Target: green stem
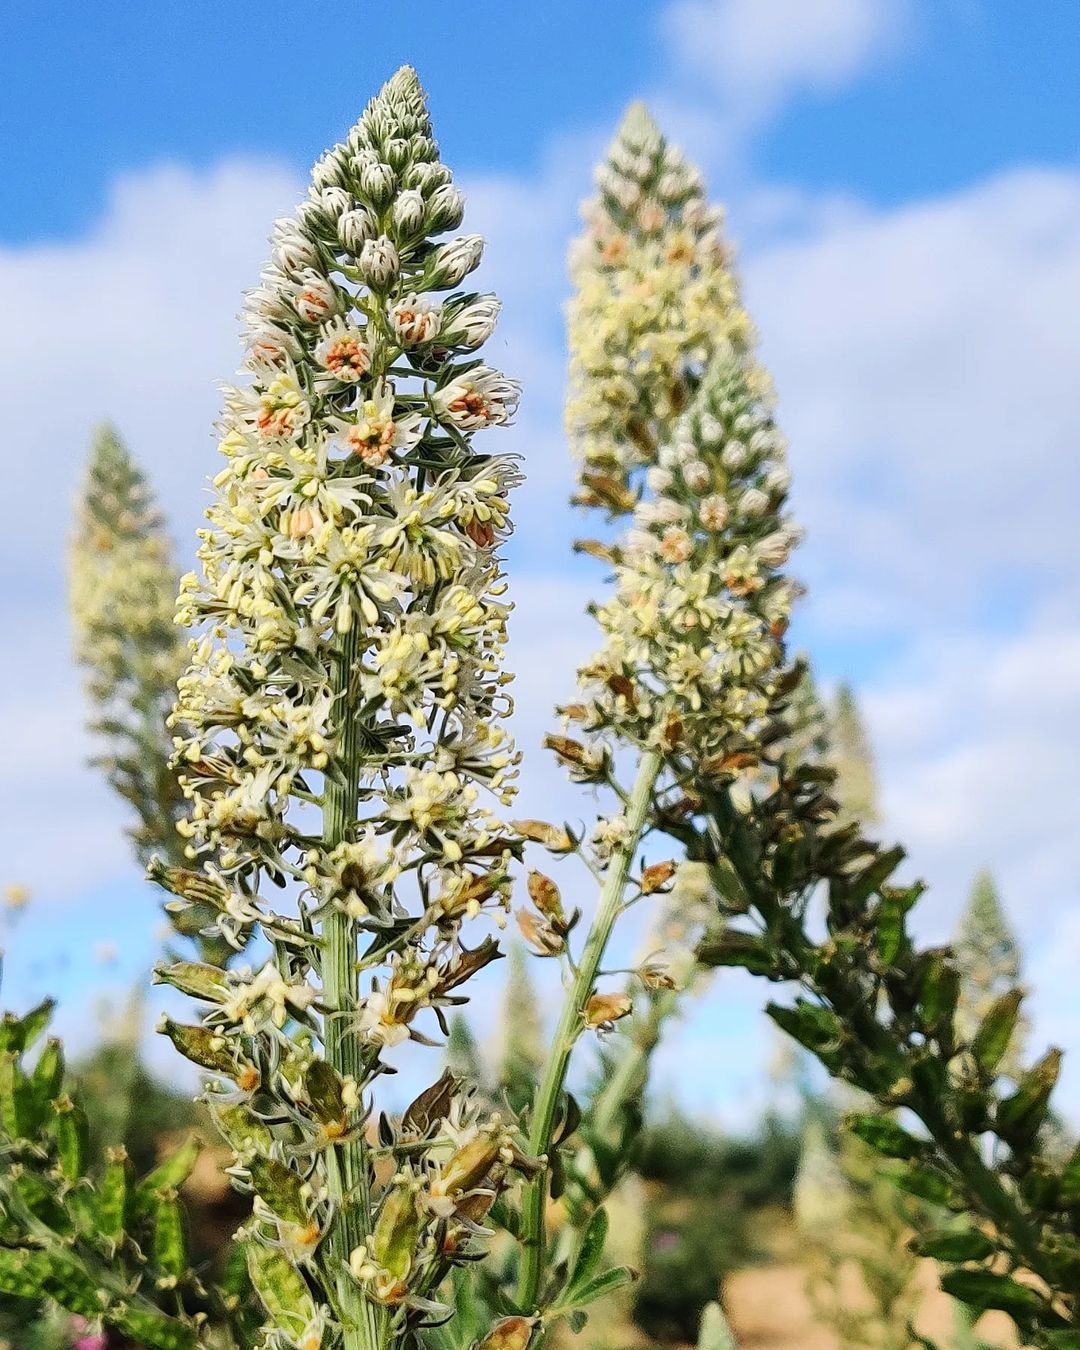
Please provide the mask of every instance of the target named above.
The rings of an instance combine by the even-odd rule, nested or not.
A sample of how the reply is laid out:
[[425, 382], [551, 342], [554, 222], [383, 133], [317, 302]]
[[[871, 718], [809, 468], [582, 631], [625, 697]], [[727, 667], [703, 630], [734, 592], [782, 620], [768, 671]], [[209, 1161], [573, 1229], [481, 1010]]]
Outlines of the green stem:
[[[348, 1268], [350, 1253], [371, 1235], [370, 1166], [366, 1140], [362, 1128], [346, 1141], [326, 1152], [328, 1193], [336, 1208], [330, 1248], [337, 1267], [336, 1286], [344, 1324], [343, 1350], [377, 1350], [385, 1344], [382, 1315], [351, 1279]], [[359, 998], [358, 959], [358, 935], [353, 919], [335, 909], [327, 915], [323, 930], [322, 978], [327, 1012], [324, 1037], [326, 1059], [342, 1077], [350, 1076], [360, 1085], [364, 1078], [363, 1049], [352, 1028]], [[327, 852], [354, 836], [361, 767], [358, 724], [352, 680], [358, 652], [358, 637], [355, 626], [339, 640], [334, 676], [340, 731], [339, 758], [342, 770], [342, 781], [328, 781], [325, 800], [323, 842]]]
[[[628, 833], [626, 843], [613, 851], [595, 913], [573, 980], [567, 992], [549, 1059], [537, 1093], [529, 1142], [530, 1151], [535, 1157], [550, 1152], [557, 1113], [573, 1049], [583, 1026], [582, 1009], [594, 990], [596, 974], [621, 908], [633, 859], [646, 824], [662, 762], [658, 751], [643, 752], [626, 810]], [[544, 1266], [546, 1240], [544, 1220], [548, 1186], [547, 1173], [543, 1173], [526, 1187], [522, 1219], [522, 1257], [517, 1303], [526, 1312], [536, 1307]]]

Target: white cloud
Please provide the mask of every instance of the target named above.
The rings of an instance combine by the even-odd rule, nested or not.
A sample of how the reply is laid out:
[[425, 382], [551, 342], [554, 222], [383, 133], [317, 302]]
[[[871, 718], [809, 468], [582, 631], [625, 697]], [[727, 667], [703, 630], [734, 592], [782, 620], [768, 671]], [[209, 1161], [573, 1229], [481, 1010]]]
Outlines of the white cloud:
[[775, 111], [787, 99], [805, 90], [832, 91], [851, 81], [877, 59], [894, 49], [908, 29], [912, 8], [908, 0], [675, 0], [664, 13], [664, 29], [674, 55], [687, 69], [710, 80], [721, 97], [725, 113], [749, 127]]
[[919, 632], [928, 622], [957, 633], [986, 622], [1005, 604], [1025, 613], [1028, 596], [1074, 584], [1075, 539], [1080, 525], [1080, 463], [1073, 450], [1080, 413], [1072, 319], [1080, 305], [1080, 175], [1070, 171], [1018, 170], [941, 198], [881, 211], [843, 209], [808, 235], [749, 255], [746, 290], [780, 394], [782, 421], [792, 441], [800, 513], [812, 531], [803, 561], [813, 582], [814, 612], [832, 630]]

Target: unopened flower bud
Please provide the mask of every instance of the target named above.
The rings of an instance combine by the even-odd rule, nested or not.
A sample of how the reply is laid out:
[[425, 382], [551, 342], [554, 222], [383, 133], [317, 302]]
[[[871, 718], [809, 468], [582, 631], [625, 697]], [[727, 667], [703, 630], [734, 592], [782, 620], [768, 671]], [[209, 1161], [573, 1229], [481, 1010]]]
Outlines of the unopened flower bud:
[[311, 176], [313, 185], [317, 190], [340, 185], [343, 177], [343, 165], [341, 156], [338, 150], [329, 150], [314, 165]]
[[339, 217], [337, 224], [338, 238], [345, 249], [354, 254], [359, 254], [365, 242], [375, 237], [377, 230], [377, 224], [374, 214], [366, 207], [360, 206], [346, 212]]
[[400, 259], [396, 248], [391, 240], [384, 235], [364, 243], [358, 258], [358, 267], [362, 280], [373, 290], [386, 290], [398, 275], [400, 268]]
[[425, 227], [425, 203], [422, 195], [418, 190], [412, 189], [399, 193], [394, 202], [391, 214], [394, 226], [400, 238], [408, 239], [421, 233]]
[[436, 162], [420, 162], [414, 164], [405, 172], [403, 181], [405, 188], [417, 188], [426, 195], [433, 194], [440, 186], [449, 182], [451, 178], [451, 171], [444, 164]]
[[464, 200], [461, 193], [450, 184], [446, 183], [436, 188], [430, 197], [428, 205], [428, 229], [433, 233], [459, 228], [464, 215]]
[[472, 349], [479, 347], [490, 338], [495, 328], [502, 304], [494, 295], [485, 295], [462, 307], [447, 323], [445, 338], [446, 344]]
[[428, 285], [433, 289], [450, 289], [456, 286], [478, 266], [483, 252], [483, 239], [476, 234], [454, 239], [437, 249], [430, 264]]
[[676, 988], [676, 983], [665, 967], [655, 964], [645, 964], [637, 972], [645, 987], [651, 991], [659, 991], [672, 990]]
[[747, 489], [740, 497], [738, 505], [741, 513], [751, 517], [761, 517], [769, 508], [769, 498], [767, 494], [759, 489], [751, 487]]
[[392, 200], [396, 187], [396, 175], [390, 165], [380, 162], [363, 165], [358, 176], [361, 195], [374, 210], [382, 211]]

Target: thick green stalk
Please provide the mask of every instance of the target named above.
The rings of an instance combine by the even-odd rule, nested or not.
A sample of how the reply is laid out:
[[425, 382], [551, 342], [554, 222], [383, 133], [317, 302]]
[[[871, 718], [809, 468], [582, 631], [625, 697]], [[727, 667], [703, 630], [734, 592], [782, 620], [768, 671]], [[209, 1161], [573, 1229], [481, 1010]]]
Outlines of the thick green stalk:
[[[622, 906], [631, 866], [648, 817], [661, 764], [660, 753], [650, 750], [643, 753], [626, 809], [628, 836], [625, 844], [613, 851], [597, 907], [573, 980], [567, 991], [552, 1048], [536, 1097], [529, 1146], [533, 1156], [550, 1152], [559, 1103], [575, 1042], [583, 1027], [582, 1010], [594, 990], [597, 971]], [[543, 1173], [526, 1187], [522, 1220], [523, 1248], [518, 1290], [518, 1305], [528, 1312], [536, 1306], [544, 1267], [547, 1176]]]
[[[344, 1350], [377, 1350], [385, 1344], [382, 1313], [360, 1291], [348, 1272], [349, 1254], [368, 1239], [370, 1232], [370, 1189], [368, 1152], [362, 1129], [352, 1138], [327, 1150], [327, 1184], [336, 1212], [331, 1238], [333, 1254], [338, 1266], [337, 1289], [344, 1325]], [[328, 913], [323, 927], [323, 984], [326, 1006], [325, 1057], [342, 1077], [350, 1076], [362, 1084], [364, 1071], [362, 1047], [351, 1027], [358, 1003], [358, 936], [354, 921], [339, 909]], [[325, 801], [323, 842], [327, 852], [352, 837], [355, 828], [361, 767], [358, 723], [352, 679], [358, 652], [358, 636], [355, 626], [339, 640], [334, 676], [340, 731], [339, 757], [343, 772], [341, 781], [328, 781]]]

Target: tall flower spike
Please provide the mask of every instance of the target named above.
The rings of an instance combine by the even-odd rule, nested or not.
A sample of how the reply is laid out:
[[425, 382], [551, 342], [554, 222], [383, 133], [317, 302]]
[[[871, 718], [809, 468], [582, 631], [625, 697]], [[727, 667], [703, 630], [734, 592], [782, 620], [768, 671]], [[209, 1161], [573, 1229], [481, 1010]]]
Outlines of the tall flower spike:
[[[462, 221], [463, 202], [438, 155], [418, 78], [406, 68], [389, 80], [345, 140], [316, 163], [310, 192], [293, 217], [274, 225], [272, 259], [247, 302], [248, 353], [242, 385], [228, 391], [221, 433], [222, 467], [200, 550], [202, 576], [183, 580], [179, 619], [200, 629], [176, 707], [177, 749], [192, 810], [185, 826], [193, 869], [161, 872], [180, 905], [212, 896], [222, 933], [259, 921], [276, 950], [273, 965], [244, 983], [176, 968], [160, 976], [214, 1004], [203, 1028], [166, 1028], [187, 1054], [247, 1092], [270, 1093], [291, 1138], [306, 1137], [306, 1151], [270, 1145], [265, 1161], [238, 1170], [261, 1198], [256, 1235], [308, 1264], [350, 1347], [382, 1344], [427, 1302], [436, 1281], [430, 1225], [450, 1222], [464, 1193], [485, 1184], [505, 1151], [501, 1125], [480, 1125], [466, 1102], [454, 1105], [458, 1145], [479, 1148], [482, 1164], [447, 1178], [440, 1158], [418, 1151], [378, 1198], [363, 1142], [364, 1090], [382, 1069], [381, 1054], [440, 1022], [470, 976], [500, 953], [491, 940], [466, 949], [461, 925], [485, 911], [502, 919], [512, 841], [492, 809], [511, 800], [518, 756], [501, 724], [510, 709], [502, 663], [508, 608], [497, 550], [509, 530], [507, 493], [519, 477], [514, 461], [474, 450], [475, 433], [512, 420], [519, 388], [474, 355], [495, 326], [497, 300], [459, 289], [483, 251], [475, 235], [435, 241]], [[266, 880], [295, 889], [300, 918], [271, 914], [261, 894]], [[296, 1020], [311, 1024], [321, 1038], [321, 1059], [288, 1031]]]
[[[582, 464], [581, 500], [619, 514], [632, 508], [629, 476], [638, 466], [651, 464], [716, 351], [727, 346], [745, 357], [753, 346], [753, 329], [741, 303], [722, 229], [723, 211], [708, 204], [700, 175], [662, 135], [641, 103], [628, 111], [604, 162], [596, 172], [597, 195], [583, 206], [586, 229], [570, 254], [575, 293], [568, 310], [571, 393], [567, 408], [568, 431]], [[769, 382], [759, 369], [748, 367], [752, 395], [767, 395]]]
[[[618, 809], [597, 822], [592, 841], [603, 884], [588, 936], [571, 966], [553, 1054], [539, 1088], [529, 1142], [532, 1153], [547, 1152], [574, 1041], [597, 1004], [596, 974], [631, 885], [642, 895], [653, 893], [651, 879], [630, 876], [644, 836], [659, 823], [687, 821], [701, 808], [700, 784], [738, 779], [745, 800], [765, 756], [766, 734], [792, 685], [783, 642], [796, 589], [782, 571], [799, 536], [784, 514], [789, 479], [783, 441], [772, 422], [767, 378], [753, 360], [751, 332], [718, 230], [720, 214], [707, 204], [700, 178], [665, 141], [642, 108], [630, 111], [598, 176], [599, 196], [585, 207], [586, 233], [571, 257], [577, 292], [569, 307], [572, 388], [567, 424], [580, 460], [578, 502], [631, 520], [614, 542], [584, 541], [579, 547], [614, 568], [614, 595], [594, 610], [602, 632], [602, 648], [579, 672], [579, 695], [563, 714], [581, 727], [586, 742], [551, 736], [548, 742], [577, 778], [618, 788]], [[530, 1308], [541, 1289], [545, 1239], [545, 1200], [542, 1183], [534, 1183], [525, 1196], [519, 1305]], [[614, 781], [615, 750], [628, 747], [638, 752], [632, 786]], [[676, 1000], [658, 1000], [656, 1031]], [[665, 978], [650, 970], [642, 982]]]
[[147, 481], [113, 427], [103, 424], [95, 434], [77, 513], [69, 560], [70, 603], [77, 659], [86, 672], [87, 692], [96, 712], [91, 727], [103, 748], [100, 760], [113, 787], [131, 804], [138, 819], [130, 834], [144, 864], [155, 851], [178, 859], [183, 849], [176, 827], [184, 800], [169, 762], [171, 749], [165, 721], [175, 697], [176, 681], [186, 662], [186, 648], [172, 621], [178, 573], [173, 564], [170, 544]]

